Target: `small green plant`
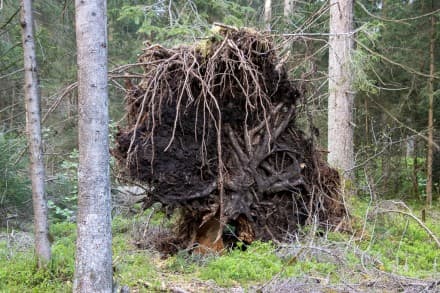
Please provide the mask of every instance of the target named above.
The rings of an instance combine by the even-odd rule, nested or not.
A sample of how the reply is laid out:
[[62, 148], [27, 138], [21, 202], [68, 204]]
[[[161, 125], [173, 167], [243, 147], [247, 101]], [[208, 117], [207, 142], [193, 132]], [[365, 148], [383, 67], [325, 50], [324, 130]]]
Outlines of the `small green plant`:
[[180, 251], [175, 255], [171, 257], [167, 260], [167, 264], [166, 269], [174, 272], [183, 273], [187, 274], [196, 273], [200, 267], [204, 267], [208, 262], [214, 258], [214, 255], [209, 255], [191, 254], [186, 251]]
[[114, 234], [120, 234], [128, 232], [132, 228], [133, 222], [133, 220], [128, 218], [126, 218], [119, 216], [117, 216], [112, 219], [112, 230]]
[[60, 172], [58, 173], [56, 183], [48, 186], [48, 194], [51, 195], [48, 201], [48, 205], [50, 212], [51, 219], [55, 221], [65, 220], [69, 221], [73, 221], [77, 208], [78, 188], [77, 181], [78, 159], [79, 155], [78, 150], [74, 149], [62, 163]]
[[142, 288], [146, 286], [146, 284], [155, 288], [160, 286], [160, 282], [156, 281], [158, 277], [157, 269], [154, 263], [155, 256], [148, 251], [143, 250], [139, 250], [133, 245], [131, 237], [136, 219], [128, 218], [117, 216], [112, 220], [113, 242], [112, 240], [114, 265], [114, 277], [118, 284], [125, 285], [136, 288], [138, 287]]
[[0, 254], [0, 263], [6, 263], [9, 265], [0, 267], [0, 292], [67, 292], [71, 291], [71, 285], [70, 281], [66, 282], [62, 279], [58, 279], [54, 270], [54, 266], [50, 265], [47, 269], [37, 269], [36, 262], [33, 254], [29, 252], [17, 254], [10, 258], [4, 258]]
[[17, 137], [11, 134], [7, 135], [0, 132], [0, 195], [0, 220], [6, 215], [29, 208], [29, 199], [31, 198], [30, 183], [27, 177], [25, 162], [26, 160], [18, 160], [20, 153], [16, 150], [21, 150], [25, 148], [26, 143], [24, 137]]
[[[440, 268], [438, 264], [440, 261], [440, 251], [436, 245], [423, 228], [419, 226], [416, 222], [401, 215], [390, 214], [383, 217], [373, 232], [371, 241], [368, 245], [369, 250], [382, 261], [384, 270], [400, 274], [405, 276], [422, 278], [440, 274]], [[429, 219], [426, 224], [436, 235], [440, 235], [440, 229]]]
[[334, 277], [332, 281], [337, 280], [337, 267], [334, 263], [318, 261], [317, 259], [311, 259], [300, 261], [294, 263], [289, 270], [291, 275], [296, 276], [305, 276], [303, 275], [312, 276], [317, 276], [321, 277], [332, 276]]
[[143, 283], [149, 283], [150, 286], [159, 287], [160, 283], [158, 280], [158, 276], [157, 269], [152, 261], [152, 256], [147, 252], [144, 251], [140, 252], [136, 252], [126, 253], [120, 256], [122, 260], [120, 262], [116, 261], [115, 270], [114, 276], [119, 284], [127, 285], [130, 287], [136, 287], [138, 286], [143, 287]]
[[[50, 233], [52, 240], [52, 258], [47, 268], [42, 270], [37, 269], [37, 264], [33, 251], [30, 247], [24, 251], [12, 246], [5, 241], [0, 241], [0, 292], [71, 292], [74, 269], [74, 260], [76, 236], [76, 224], [65, 221], [53, 223], [50, 227]], [[130, 236], [131, 219], [116, 217], [113, 221], [113, 247], [115, 278], [118, 283], [135, 287], [142, 286], [142, 282], [146, 282], [158, 289], [160, 285], [156, 267], [153, 261], [156, 257], [151, 253], [144, 251], [139, 251], [131, 245]]]
[[275, 246], [271, 243], [264, 243], [258, 241], [247, 247], [246, 251], [242, 251], [239, 249], [235, 249], [225, 255], [219, 257], [208, 263], [204, 269], [200, 273], [200, 277], [205, 280], [212, 279], [218, 284], [224, 286], [230, 286], [239, 283], [259, 282], [268, 280], [276, 274], [282, 271], [283, 267], [283, 262], [275, 253]]
[[[376, 259], [379, 263], [377, 267], [382, 270], [399, 274], [404, 276], [422, 278], [436, 276], [440, 276], [440, 269], [438, 265], [440, 258], [440, 251], [436, 244], [428, 234], [426, 230], [419, 225], [414, 219], [406, 215], [394, 212], [389, 212], [385, 211], [380, 213], [375, 213], [375, 203], [370, 203], [365, 199], [352, 199], [350, 209], [353, 217], [352, 224], [352, 228], [356, 230], [355, 234], [360, 236], [356, 243], [361, 249]], [[434, 206], [431, 217], [427, 216], [425, 224], [432, 232], [436, 237], [440, 237], [440, 227], [436, 222], [435, 218], [438, 213], [438, 206]], [[407, 210], [416, 216], [421, 214], [420, 210], [424, 208], [418, 201], [412, 204], [414, 211]], [[392, 210], [399, 210], [399, 205], [388, 208]], [[330, 237], [334, 238], [335, 234]]]
[[76, 225], [71, 223], [56, 223], [51, 226], [51, 234], [53, 239], [52, 248], [52, 258], [47, 268], [43, 269], [38, 269], [36, 259], [32, 250], [22, 251], [17, 251], [15, 247], [8, 247], [0, 241], [0, 264], [8, 264], [0, 266], [0, 292], [71, 292], [73, 274], [74, 270], [74, 259], [76, 231]]

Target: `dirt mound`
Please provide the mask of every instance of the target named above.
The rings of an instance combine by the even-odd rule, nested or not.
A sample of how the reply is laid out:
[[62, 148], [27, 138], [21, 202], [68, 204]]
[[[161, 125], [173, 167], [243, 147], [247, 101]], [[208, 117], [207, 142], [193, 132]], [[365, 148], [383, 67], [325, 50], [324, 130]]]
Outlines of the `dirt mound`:
[[339, 175], [324, 162], [312, 142], [295, 125], [295, 109], [301, 94], [289, 79], [285, 68], [278, 58], [271, 38], [255, 31], [217, 26], [212, 37], [195, 45], [170, 49], [157, 45], [148, 46], [139, 58], [144, 70], [143, 77], [137, 85], [130, 85], [126, 98], [127, 108], [127, 125], [119, 129], [116, 138], [116, 146], [112, 151], [118, 162], [123, 177], [149, 184], [153, 189], [145, 206], [158, 201], [170, 210], [179, 209], [181, 216], [176, 235], [177, 243], [184, 247], [197, 243], [210, 248], [221, 249], [226, 244], [237, 241], [249, 243], [256, 239], [275, 239], [282, 240], [286, 233], [293, 233], [297, 227], [315, 219], [327, 225], [336, 224], [344, 214], [343, 206], [339, 199]]

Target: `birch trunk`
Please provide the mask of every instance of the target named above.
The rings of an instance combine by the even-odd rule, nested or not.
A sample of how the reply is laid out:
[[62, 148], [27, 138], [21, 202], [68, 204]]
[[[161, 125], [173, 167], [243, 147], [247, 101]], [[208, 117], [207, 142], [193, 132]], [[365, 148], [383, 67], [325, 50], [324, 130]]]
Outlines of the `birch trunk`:
[[430, 208], [432, 205], [432, 183], [433, 147], [433, 134], [434, 130], [433, 119], [434, 95], [434, 91], [433, 84], [434, 80], [435, 48], [435, 32], [436, 22], [435, 15], [431, 15], [430, 43], [430, 70], [429, 72], [430, 76], [428, 82], [429, 103], [428, 116], [428, 139], [427, 168], [426, 201], [426, 205]]
[[76, 27], [79, 101], [78, 99], [79, 129], [78, 209], [77, 223], [78, 227], [74, 283], [74, 292], [112, 292], [111, 203], [110, 196], [108, 122], [109, 124], [108, 105], [107, 59], [107, 31], [106, 0], [76, 0]]
[[345, 180], [351, 177], [354, 164], [352, 113], [354, 94], [352, 87], [352, 74], [350, 66], [350, 57], [353, 46], [352, 34], [353, 8], [353, 0], [330, 0], [330, 19], [329, 58], [329, 90], [328, 113], [328, 151], [329, 149], [328, 161], [331, 165], [341, 171]]
[[30, 170], [32, 185], [32, 195], [34, 215], [35, 245], [35, 249], [39, 267], [44, 267], [50, 259], [51, 255], [51, 250], [48, 229], [48, 210], [45, 195], [45, 176], [41, 130], [40, 97], [39, 84], [35, 48], [32, 9], [32, 0], [22, 0], [21, 5], [21, 16], [22, 38], [24, 57], [24, 75], [25, 83], [24, 88], [25, 96], [26, 118], [26, 128], [30, 159]]

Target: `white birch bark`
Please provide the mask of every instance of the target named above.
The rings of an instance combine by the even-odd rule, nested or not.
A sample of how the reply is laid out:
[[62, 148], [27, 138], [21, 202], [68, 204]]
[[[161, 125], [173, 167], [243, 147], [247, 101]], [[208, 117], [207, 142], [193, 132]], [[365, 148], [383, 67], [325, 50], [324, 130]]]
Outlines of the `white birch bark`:
[[44, 182], [45, 178], [41, 129], [40, 100], [40, 93], [35, 48], [33, 22], [32, 7], [32, 0], [22, 0], [21, 5], [21, 16], [22, 38], [24, 57], [24, 75], [25, 83], [24, 88], [25, 96], [26, 118], [26, 126], [30, 160], [30, 170], [32, 185], [32, 195], [34, 215], [35, 249], [39, 267], [44, 267], [50, 259], [51, 255], [51, 251], [48, 228], [48, 209], [45, 194], [45, 186]]
[[108, 106], [107, 59], [107, 29], [106, 0], [75, 0], [78, 77], [79, 146], [78, 193], [77, 239], [74, 284], [73, 292], [112, 292], [112, 285], [111, 206], [109, 172], [109, 154], [108, 125], [109, 121]]
[[352, 73], [350, 63], [350, 57], [353, 46], [352, 24], [353, 20], [353, 0], [330, 0], [330, 26], [329, 49], [329, 89], [328, 112], [328, 151], [329, 149], [328, 161], [331, 165], [341, 171], [344, 178], [346, 179], [351, 177], [354, 164], [353, 137], [353, 116], [352, 112], [354, 96], [352, 85]]

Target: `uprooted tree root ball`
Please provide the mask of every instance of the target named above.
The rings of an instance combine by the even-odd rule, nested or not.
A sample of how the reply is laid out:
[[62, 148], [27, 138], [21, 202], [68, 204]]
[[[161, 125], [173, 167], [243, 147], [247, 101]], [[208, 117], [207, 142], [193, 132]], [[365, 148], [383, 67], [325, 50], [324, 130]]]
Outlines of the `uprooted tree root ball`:
[[339, 194], [339, 174], [325, 163], [309, 138], [295, 126], [296, 104], [301, 94], [288, 78], [285, 67], [280, 63], [270, 37], [251, 30], [217, 26], [214, 36], [193, 46], [186, 46], [170, 49], [157, 45], [147, 47], [139, 59], [144, 71], [140, 84], [130, 86], [126, 97], [127, 109], [127, 124], [116, 134], [116, 147], [111, 151], [118, 161], [122, 177], [148, 184], [152, 189], [144, 206], [160, 201], [169, 211], [178, 210], [181, 215], [175, 238], [166, 240], [182, 249], [199, 243], [197, 250], [202, 252], [208, 249], [220, 250], [225, 246], [237, 241], [249, 243], [256, 239], [267, 240], [271, 239], [282, 240], [289, 233], [294, 233], [299, 226], [315, 221], [330, 227], [339, 223], [345, 212]]

